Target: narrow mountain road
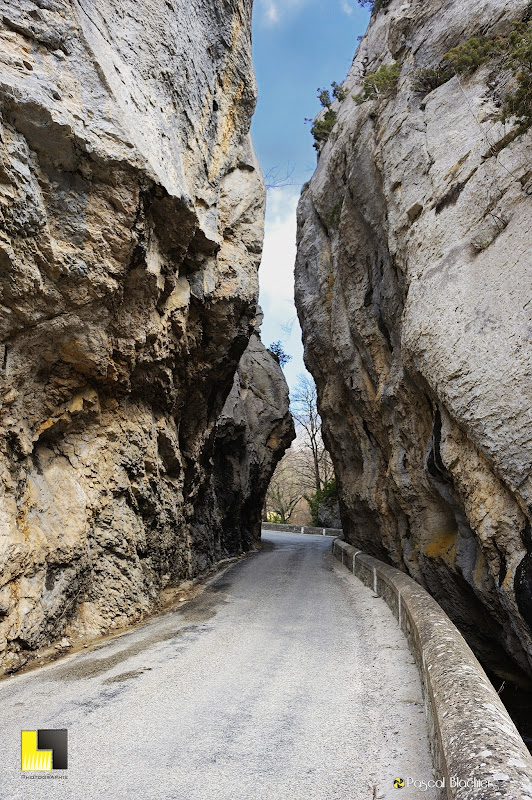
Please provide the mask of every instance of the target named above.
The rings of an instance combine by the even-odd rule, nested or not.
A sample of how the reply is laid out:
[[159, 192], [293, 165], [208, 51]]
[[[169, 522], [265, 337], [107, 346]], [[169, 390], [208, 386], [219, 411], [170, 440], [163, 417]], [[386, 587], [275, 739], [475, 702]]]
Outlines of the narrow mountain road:
[[[387, 606], [330, 556], [331, 540], [325, 537], [264, 532], [265, 549], [231, 567], [194, 600], [119, 637], [35, 671], [0, 682], [1, 752], [0, 799], [65, 798], [76, 800], [351, 800], [390, 798], [437, 797], [410, 786], [398, 794], [392, 785], [395, 778], [433, 779], [418, 673], [403, 636]], [[20, 772], [20, 731], [53, 728], [68, 728], [68, 769], [42, 773]]]

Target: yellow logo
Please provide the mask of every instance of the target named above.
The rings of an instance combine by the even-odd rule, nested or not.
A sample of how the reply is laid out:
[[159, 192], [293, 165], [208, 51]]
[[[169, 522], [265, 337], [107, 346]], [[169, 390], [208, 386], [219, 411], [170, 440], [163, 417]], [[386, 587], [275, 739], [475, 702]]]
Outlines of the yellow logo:
[[37, 731], [21, 731], [21, 769], [24, 771], [52, 771], [52, 750], [37, 750]]
[[68, 769], [68, 734], [66, 729], [21, 731], [21, 771], [50, 771], [58, 769]]
[[394, 784], [393, 784], [395, 788], [400, 789], [404, 788], [405, 784], [404, 780], [401, 778], [397, 778], [394, 780]]

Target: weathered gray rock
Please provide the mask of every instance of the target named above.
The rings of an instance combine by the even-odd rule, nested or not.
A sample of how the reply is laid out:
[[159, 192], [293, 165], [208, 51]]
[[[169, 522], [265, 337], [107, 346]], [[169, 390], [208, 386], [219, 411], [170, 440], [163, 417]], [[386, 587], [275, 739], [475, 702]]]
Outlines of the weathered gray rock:
[[[532, 228], [531, 135], [505, 138], [513, 126], [499, 123], [497, 102], [510, 75], [501, 75], [488, 64], [467, 77], [454, 77], [423, 97], [412, 86], [415, 69], [439, 62], [445, 52], [479, 32], [488, 36], [504, 33], [526, 12], [529, 0], [481, 0], [473, 4], [453, 0], [392, 0], [386, 9], [375, 15], [346, 80], [347, 98], [337, 106], [338, 124], [322, 150], [313, 180], [304, 189], [299, 208], [296, 300], [304, 334], [306, 361], [317, 382], [325, 439], [334, 461], [340, 487], [342, 517], [347, 540], [403, 569], [427, 587], [465, 634], [483, 663], [516, 679], [532, 672], [532, 486], [531, 481], [532, 311], [530, 247]], [[402, 67], [396, 95], [358, 105], [351, 96], [361, 91], [364, 73], [396, 60]]]
[[232, 388], [216, 426], [209, 493], [198, 507], [191, 527], [203, 527], [210, 536], [215, 558], [248, 550], [260, 540], [262, 511], [269, 483], [278, 462], [295, 437], [294, 424], [290, 413], [288, 388], [281, 367], [261, 342], [257, 331], [251, 338], [248, 346], [240, 361]]
[[25, 652], [57, 638], [99, 633], [134, 620], [157, 604], [164, 590], [207, 569], [218, 556], [211, 530], [195, 525], [196, 512], [209, 489], [215, 426], [232, 385], [236, 367], [254, 328], [264, 208], [263, 182], [248, 133], [256, 94], [250, 52], [251, 4], [242, 0], [220, 3], [213, 0], [80, 0], [0, 0], [0, 338], [0, 665], [15, 668]]
[[328, 501], [320, 503], [317, 510], [318, 524], [324, 528], [337, 529], [341, 529], [342, 523], [340, 513], [339, 504], [337, 500], [333, 501]]

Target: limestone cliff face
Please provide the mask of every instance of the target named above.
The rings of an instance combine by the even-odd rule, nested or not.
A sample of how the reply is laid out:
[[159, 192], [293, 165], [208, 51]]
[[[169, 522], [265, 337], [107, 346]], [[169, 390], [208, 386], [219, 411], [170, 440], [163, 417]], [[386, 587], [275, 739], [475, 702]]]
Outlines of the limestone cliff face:
[[[503, 34], [528, 11], [528, 0], [409, 0], [393, 0], [373, 18], [346, 81], [347, 99], [335, 104], [339, 121], [321, 153], [315, 175], [303, 191], [299, 211], [296, 300], [304, 334], [306, 363], [316, 379], [327, 444], [332, 454], [340, 486], [342, 517], [347, 540], [407, 571], [428, 588], [458, 624], [485, 664], [516, 676], [532, 672], [532, 362], [532, 308], [530, 247], [532, 230], [532, 137], [528, 134], [505, 138], [513, 128], [498, 121], [497, 101], [510, 77], [486, 65], [469, 76], [451, 78], [434, 90], [420, 95], [413, 87], [415, 69], [437, 64], [449, 49], [480, 33], [488, 37]], [[364, 74], [396, 61], [401, 71], [396, 94], [357, 105], [352, 95], [361, 92]]]
[[262, 511], [269, 483], [278, 462], [295, 437], [294, 425], [289, 409], [289, 393], [282, 369], [262, 343], [257, 332], [252, 335], [248, 346], [240, 361], [231, 391], [216, 425], [211, 478], [207, 495], [197, 506], [195, 526], [202, 526], [210, 537], [218, 558], [247, 550], [260, 540]]
[[[209, 528], [196, 525], [197, 511], [209, 486], [216, 423], [232, 385], [236, 367], [254, 328], [264, 205], [263, 183], [248, 133], [256, 94], [250, 52], [251, 3], [241, 0], [147, 0], [0, 0], [0, 290], [1, 296], [0, 423], [0, 663], [9, 669], [18, 666], [22, 654], [64, 634], [97, 633], [135, 619], [155, 605], [163, 590], [208, 568], [221, 553]], [[241, 549], [228, 538], [225, 550]]]

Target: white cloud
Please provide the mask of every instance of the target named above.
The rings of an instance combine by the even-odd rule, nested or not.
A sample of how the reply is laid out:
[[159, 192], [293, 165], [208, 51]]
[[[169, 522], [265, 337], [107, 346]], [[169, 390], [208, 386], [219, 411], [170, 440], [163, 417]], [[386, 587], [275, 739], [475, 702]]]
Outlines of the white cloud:
[[293, 302], [293, 273], [296, 251], [296, 210], [299, 197], [299, 192], [292, 187], [270, 190], [268, 194], [265, 228], [265, 235], [263, 255], [259, 276], [260, 276], [261, 293], [268, 302], [275, 300], [275, 304]]
[[272, 26], [281, 22], [282, 16], [289, 11], [305, 4], [309, 0], [260, 0], [260, 4], [263, 12], [263, 21], [268, 25]]
[[263, 5], [264, 5], [265, 17], [269, 24], [275, 24], [279, 22], [279, 12], [276, 3], [272, 0], [264, 0]]
[[[294, 268], [296, 253], [296, 210], [299, 197], [299, 190], [291, 186], [280, 189], [270, 190], [268, 194], [263, 255], [259, 273], [260, 289], [260, 303], [264, 312], [264, 320], [262, 328], [262, 338], [267, 347], [272, 342], [280, 340], [284, 348], [293, 358], [285, 368], [285, 372], [289, 385], [295, 385], [298, 374], [304, 371], [302, 356], [301, 334], [294, 302]], [[292, 330], [288, 335], [281, 327], [293, 323]]]
[[342, 8], [342, 9], [347, 15], [351, 15], [353, 13], [353, 9], [352, 7], [347, 0], [342, 0], [341, 4]]

